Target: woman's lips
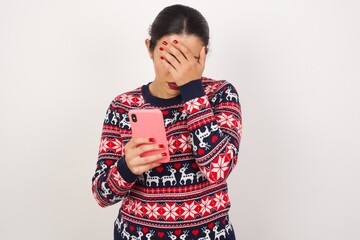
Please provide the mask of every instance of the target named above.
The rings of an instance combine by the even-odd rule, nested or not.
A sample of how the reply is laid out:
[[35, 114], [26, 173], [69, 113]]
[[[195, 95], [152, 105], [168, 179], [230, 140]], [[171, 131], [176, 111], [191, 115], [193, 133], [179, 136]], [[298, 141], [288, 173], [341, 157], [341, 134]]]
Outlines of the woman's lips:
[[168, 82], [169, 89], [170, 88], [174, 90], [178, 90], [178, 87], [176, 83], [174, 82]]

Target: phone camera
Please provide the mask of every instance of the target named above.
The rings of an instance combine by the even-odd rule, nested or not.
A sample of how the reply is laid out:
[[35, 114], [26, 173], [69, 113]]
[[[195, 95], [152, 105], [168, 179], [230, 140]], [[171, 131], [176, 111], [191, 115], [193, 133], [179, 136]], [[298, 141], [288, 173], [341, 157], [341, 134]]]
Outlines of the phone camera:
[[136, 114], [131, 114], [131, 117], [133, 122], [137, 122], [137, 119]]

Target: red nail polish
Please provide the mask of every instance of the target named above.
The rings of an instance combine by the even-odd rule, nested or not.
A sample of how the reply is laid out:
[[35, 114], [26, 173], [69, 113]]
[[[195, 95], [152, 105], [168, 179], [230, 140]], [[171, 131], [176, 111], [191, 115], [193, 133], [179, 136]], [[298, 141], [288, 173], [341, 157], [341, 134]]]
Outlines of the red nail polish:
[[161, 47], [160, 46], [159, 50], [162, 51], [165, 49]]
[[167, 155], [164, 151], [162, 154], [163, 157], [167, 156]]
[[162, 56], [159, 57], [161, 58], [159, 59], [164, 60], [164, 57]]
[[177, 40], [173, 40], [173, 43], [176, 44], [179, 42]]
[[159, 144], [159, 148], [164, 148], [164, 145], [163, 144]]
[[169, 44], [165, 41], [161, 42], [164, 44], [162, 45], [166, 45], [165, 46]]
[[155, 143], [157, 141], [153, 138], [149, 138], [149, 142]]

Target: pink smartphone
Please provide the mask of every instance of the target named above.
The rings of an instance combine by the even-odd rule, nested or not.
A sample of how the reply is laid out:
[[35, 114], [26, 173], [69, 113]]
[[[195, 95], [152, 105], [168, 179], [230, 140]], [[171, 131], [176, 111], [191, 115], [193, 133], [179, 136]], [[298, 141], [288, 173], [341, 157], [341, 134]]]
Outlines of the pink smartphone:
[[162, 112], [158, 109], [134, 109], [129, 111], [129, 116], [132, 132], [132, 137], [138, 137], [153, 138], [156, 140], [156, 144], [164, 144], [164, 149], [157, 150], [146, 152], [140, 156], [147, 156], [152, 155], [158, 153], [166, 152], [168, 155], [160, 160], [156, 161], [157, 162], [165, 163], [170, 161], [168, 146], [163, 116]]

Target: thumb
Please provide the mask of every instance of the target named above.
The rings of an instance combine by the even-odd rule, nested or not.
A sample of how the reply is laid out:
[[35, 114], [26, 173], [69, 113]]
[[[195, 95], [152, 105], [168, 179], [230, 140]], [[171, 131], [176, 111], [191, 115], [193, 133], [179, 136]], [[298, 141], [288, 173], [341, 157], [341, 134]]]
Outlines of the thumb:
[[206, 54], [205, 47], [206, 46], [203, 46], [200, 52], [199, 64], [203, 67], [205, 67]]

